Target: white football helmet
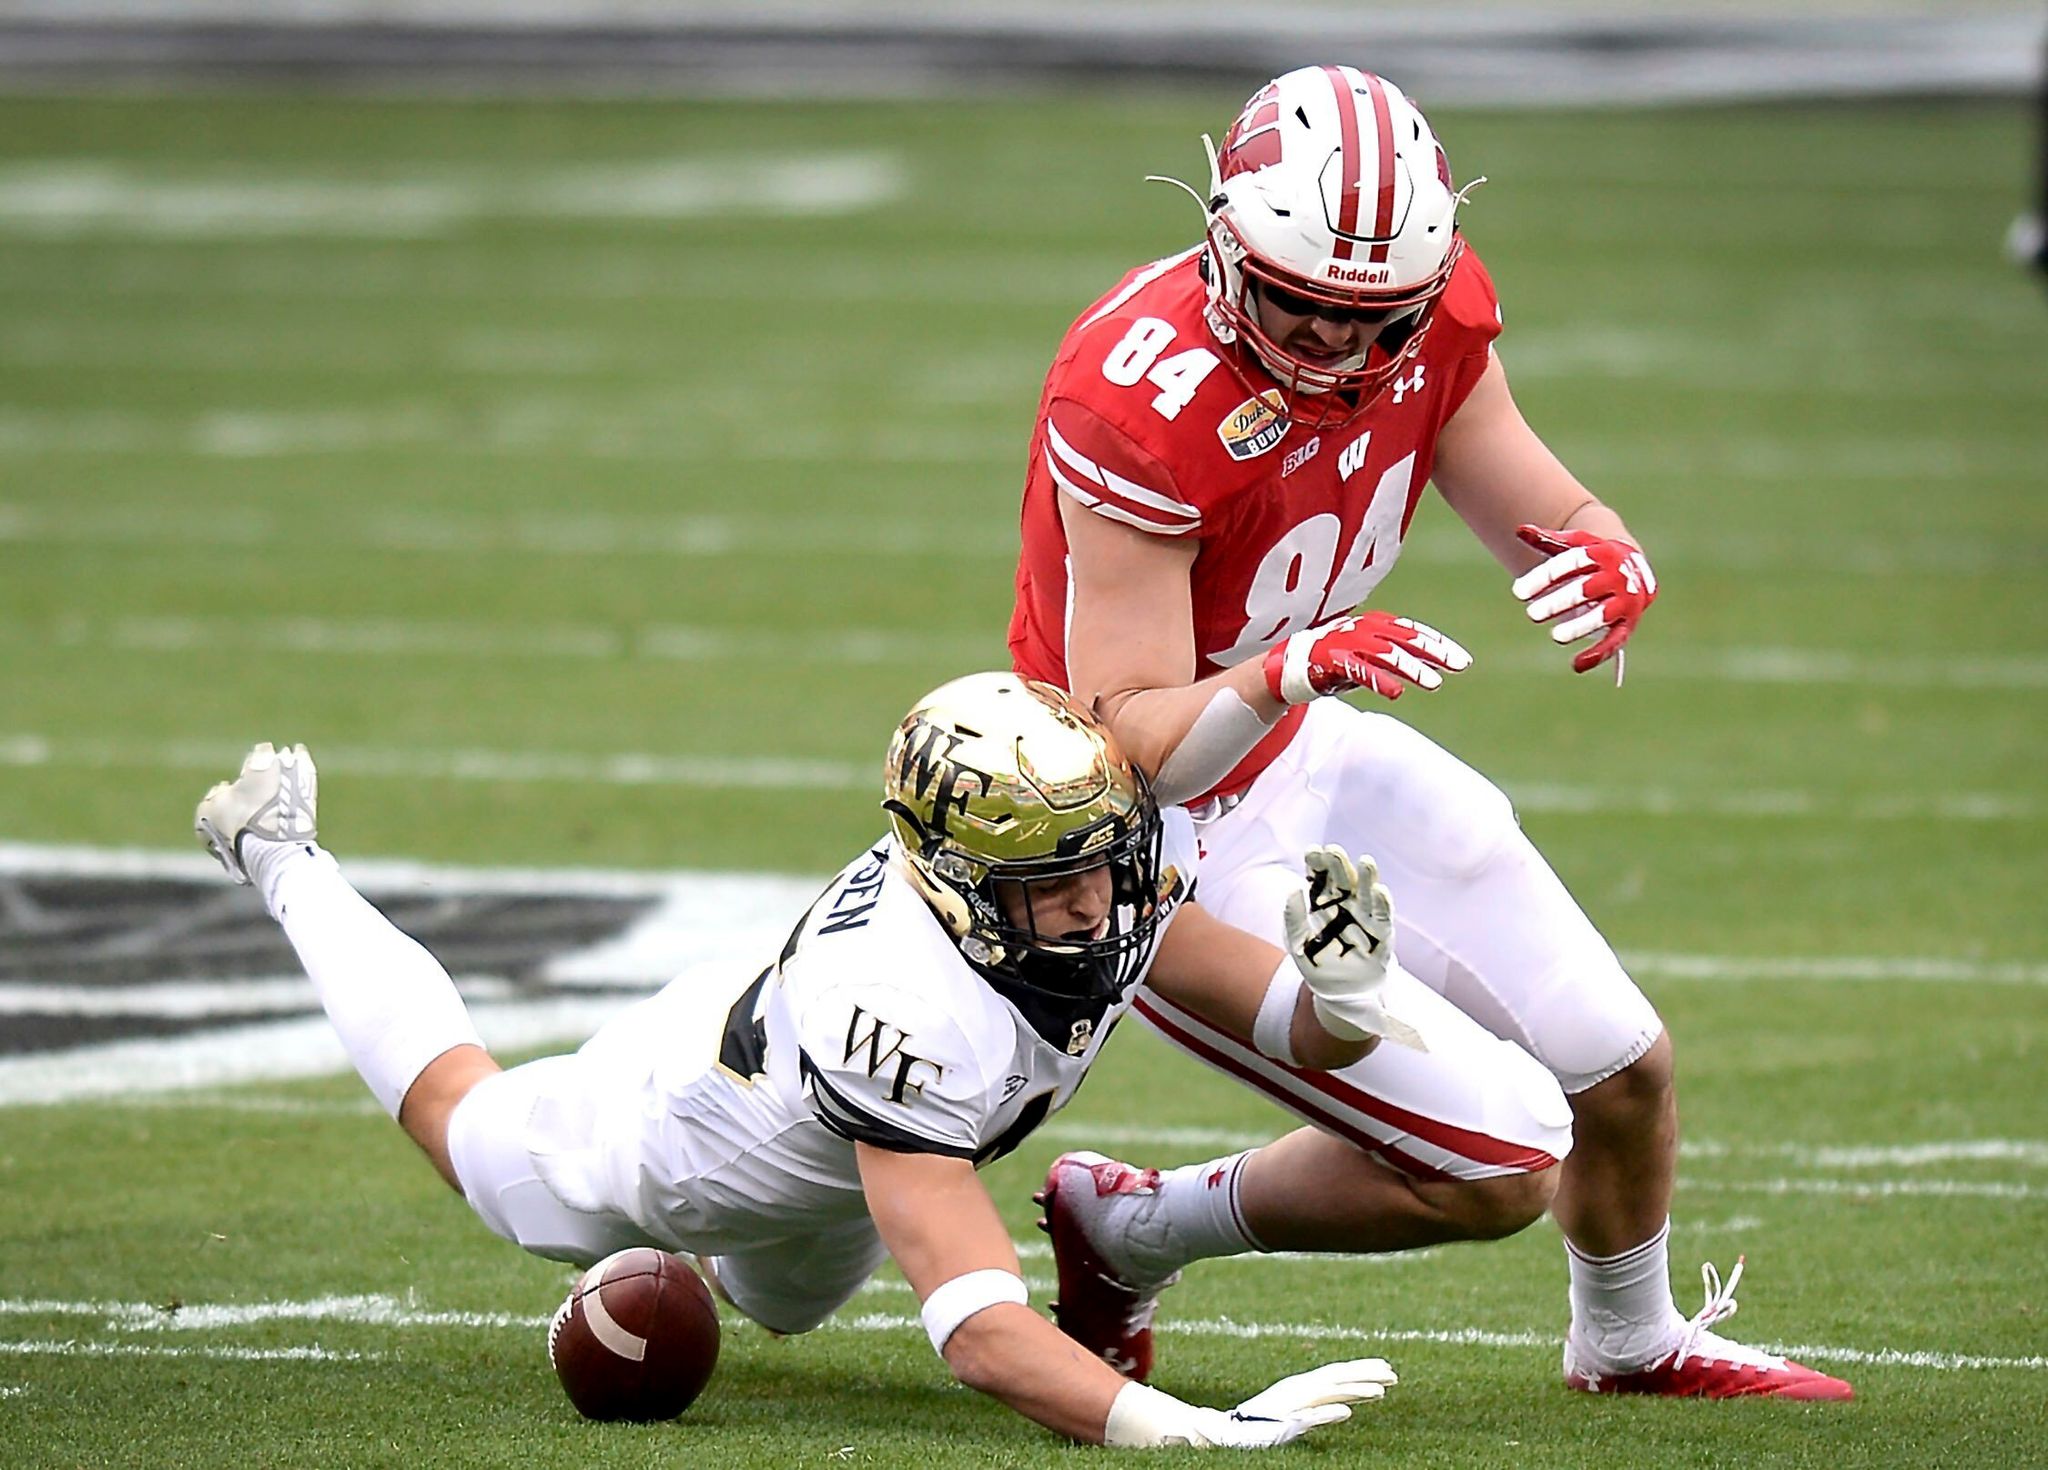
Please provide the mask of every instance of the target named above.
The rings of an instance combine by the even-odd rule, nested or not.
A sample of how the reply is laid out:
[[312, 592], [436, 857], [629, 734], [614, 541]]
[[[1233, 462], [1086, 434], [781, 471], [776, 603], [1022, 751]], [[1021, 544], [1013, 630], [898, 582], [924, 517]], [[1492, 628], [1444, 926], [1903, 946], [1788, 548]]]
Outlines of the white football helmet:
[[[1335, 65], [1297, 69], [1270, 82], [1251, 97], [1225, 136], [1220, 153], [1205, 135], [1210, 164], [1205, 269], [1211, 330], [1226, 344], [1242, 339], [1288, 393], [1291, 418], [1296, 395], [1326, 395], [1313, 417], [1320, 422], [1347, 418], [1364, 407], [1416, 354], [1463, 247], [1455, 216], [1464, 192], [1454, 188], [1446, 155], [1421, 112], [1396, 86], [1369, 72]], [[1290, 353], [1262, 328], [1251, 293], [1255, 288], [1278, 293], [1283, 311], [1292, 299], [1337, 311], [1385, 316], [1386, 325], [1363, 353], [1338, 363], [1306, 361]]]

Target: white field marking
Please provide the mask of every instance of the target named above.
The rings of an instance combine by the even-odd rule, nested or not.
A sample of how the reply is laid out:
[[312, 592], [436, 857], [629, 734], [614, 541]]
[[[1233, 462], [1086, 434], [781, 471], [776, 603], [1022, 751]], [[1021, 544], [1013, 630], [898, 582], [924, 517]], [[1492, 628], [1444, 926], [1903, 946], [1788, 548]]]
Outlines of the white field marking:
[[[958, 555], [1015, 560], [1015, 529], [995, 518], [966, 527], [928, 517], [838, 519], [721, 513], [649, 516], [594, 511], [483, 513], [389, 511], [316, 528], [321, 545], [362, 550], [449, 554], [487, 552], [584, 557], [595, 555], [722, 556], [743, 552], [830, 555]], [[467, 445], [480, 437], [467, 426], [456, 431], [418, 406], [384, 410], [285, 414], [222, 410], [174, 425], [94, 412], [52, 435], [48, 424], [0, 409], [0, 453], [67, 448], [236, 455], [304, 448], [318, 451], [432, 441], [447, 428]], [[172, 512], [150, 504], [45, 505], [0, 501], [0, 542], [101, 546], [298, 549], [309, 533], [258, 504]], [[1886, 577], [1929, 568], [1960, 573], [2038, 569], [2040, 555], [2029, 543], [1965, 537], [1913, 542], [1909, 557], [1895, 538], [1838, 535], [1820, 544], [1707, 537], [1659, 541], [1659, 555], [1741, 570], [1800, 569]], [[2041, 659], [2036, 655], [1874, 658], [1860, 653], [1737, 649], [1671, 652], [1676, 677], [1742, 677], [1759, 682], [1929, 682], [1951, 687], [2036, 687]], [[877, 463], [986, 461], [995, 451], [923, 432], [899, 442], [827, 436], [809, 440], [779, 427], [772, 438], [753, 433], [719, 449], [735, 458]], [[1485, 552], [1469, 534], [1449, 524], [1423, 524], [1403, 543], [1406, 560], [1431, 565], [1489, 566]], [[1518, 654], [1488, 661], [1557, 671], [1558, 651], [1533, 640]], [[547, 432], [486, 432], [520, 454], [550, 446]], [[582, 423], [598, 410], [563, 404], [541, 416], [548, 422]]]
[[[1376, 1343], [1416, 1343], [1555, 1351], [1559, 1340], [1555, 1333], [1489, 1331], [1481, 1329], [1368, 1329], [1337, 1325], [1238, 1322], [1230, 1319], [1178, 1319], [1158, 1322], [1154, 1330], [1169, 1335], [1247, 1340], [1274, 1339]], [[1757, 1344], [1768, 1350], [1801, 1359], [1913, 1367], [1935, 1371], [2048, 1370], [2048, 1356], [2011, 1357], [1809, 1345], [1779, 1347]], [[923, 1324], [915, 1317], [870, 1314], [829, 1319], [827, 1329], [868, 1332], [921, 1330]]]
[[[0, 982], [0, 1015], [128, 1016], [185, 1019], [263, 1012], [311, 1011], [319, 1006], [313, 990], [304, 976], [275, 976], [215, 982], [181, 980], [127, 984], [87, 985], [33, 981]], [[456, 977], [457, 988], [468, 1003], [516, 999], [522, 993], [512, 981], [492, 976]]]
[[[205, 1318], [207, 1328], [229, 1328], [249, 1323], [301, 1320], [360, 1324], [391, 1328], [450, 1327], [477, 1330], [541, 1330], [550, 1318], [520, 1314], [431, 1311], [409, 1306], [393, 1296], [327, 1297], [308, 1302], [260, 1303], [220, 1309], [230, 1315]], [[1160, 1323], [1159, 1330], [1174, 1335], [1244, 1340], [1277, 1339], [1423, 1343], [1515, 1349], [1556, 1347], [1555, 1333], [1494, 1331], [1474, 1328], [1434, 1329], [1365, 1328], [1285, 1322], [1250, 1323], [1224, 1319], [1190, 1319]], [[273, 1358], [375, 1362], [381, 1353], [334, 1352], [316, 1347], [275, 1349], [169, 1347], [132, 1343], [19, 1343], [0, 1343], [0, 1353], [54, 1352], [96, 1356], [203, 1356], [263, 1360]], [[1810, 1345], [1768, 1349], [1797, 1357], [1947, 1371], [2048, 1368], [2048, 1357], [2007, 1357]], [[117, 1330], [144, 1317], [172, 1315], [149, 1303], [0, 1300], [0, 1315], [83, 1316], [99, 1318]], [[923, 1332], [919, 1318], [905, 1315], [868, 1314], [830, 1318], [825, 1327], [838, 1330]], [[209, 1307], [184, 1306], [175, 1317], [216, 1310]]]
[[27, 1341], [0, 1341], [0, 1357], [48, 1356], [90, 1358], [174, 1358], [256, 1362], [280, 1361], [334, 1363], [374, 1362], [384, 1360], [384, 1353], [330, 1350], [316, 1346], [273, 1348], [217, 1346], [177, 1346], [123, 1342], [92, 1342], [73, 1340]]
[[663, 624], [624, 628], [587, 624], [508, 625], [501, 623], [293, 617], [251, 625], [247, 620], [189, 617], [123, 617], [99, 620], [70, 615], [36, 630], [16, 621], [0, 629], [0, 640], [6, 644], [156, 653], [217, 652], [228, 648], [342, 656], [688, 662], [734, 661], [817, 664], [835, 667], [941, 660], [964, 666], [1001, 650], [1001, 634], [992, 629], [986, 637], [880, 628], [822, 628], [809, 633]]
[[[680, 755], [633, 752], [560, 752], [324, 746], [319, 754], [323, 769], [352, 776], [536, 784], [733, 790], [870, 792], [875, 782], [870, 762], [805, 757]], [[1857, 821], [2035, 822], [2048, 815], [2048, 807], [2034, 798], [1993, 792], [1951, 791], [1899, 797], [1845, 799], [1807, 790], [1766, 790], [1729, 794], [1698, 794], [1663, 788], [1619, 789], [1501, 781], [1523, 814], [1769, 820], [1796, 817]], [[0, 731], [0, 768], [144, 769], [225, 772], [234, 769], [222, 741], [145, 742]], [[1986, 967], [1959, 961], [1970, 977]], [[2038, 984], [2033, 974], [2013, 977]]]
[[[348, 1073], [350, 1061], [323, 1016], [229, 1027], [187, 1036], [122, 1041], [0, 1061], [0, 1105], [37, 1106], [137, 1092]], [[475, 1004], [468, 1009], [487, 1045], [495, 1050], [516, 1050], [562, 1043], [571, 1047], [618, 1013], [625, 1003], [620, 997], [594, 997]]]
[[1621, 955], [1627, 968], [1636, 976], [1671, 981], [1787, 980], [1833, 982], [1913, 982], [2028, 985], [2048, 985], [2048, 963], [2025, 961], [1983, 961], [1962, 959], [1871, 957], [1718, 956], [1629, 951]]
[[[926, 519], [842, 518], [723, 514], [640, 517], [599, 513], [518, 513], [468, 516], [409, 512], [369, 513], [343, 525], [288, 528], [266, 509], [230, 507], [202, 515], [168, 515], [139, 508], [132, 515], [102, 507], [52, 513], [44, 508], [0, 501], [0, 543], [129, 546], [158, 551], [168, 547], [227, 549], [301, 548], [309, 536], [328, 547], [438, 555], [510, 553], [583, 558], [594, 556], [724, 557], [749, 553], [843, 557], [963, 555], [1014, 560], [1017, 544], [1014, 530], [998, 523], [966, 528], [937, 525]], [[0, 417], [0, 453], [8, 448], [5, 419]]]
[[0, 1385], [0, 1399], [4, 1399], [22, 1396], [30, 1392], [26, 1386], [14, 1385]]
[[420, 165], [397, 178], [365, 179], [252, 171], [172, 179], [112, 161], [20, 160], [0, 169], [0, 232], [54, 238], [97, 236], [248, 239], [292, 236], [425, 238], [445, 236], [477, 221], [492, 219], [681, 219], [732, 216], [832, 216], [871, 210], [901, 197], [907, 185], [903, 163], [891, 153], [640, 159], [605, 165], [484, 174]]
[[1679, 1220], [1672, 1223], [1672, 1231], [1681, 1238], [1696, 1235], [1738, 1233], [1748, 1233], [1760, 1230], [1767, 1224], [1762, 1217], [1749, 1215], [1734, 1215], [1722, 1220]]
[[1706, 1180], [1680, 1176], [1676, 1185], [1682, 1191], [1835, 1196], [1863, 1199], [1884, 1199], [1908, 1197], [1971, 1199], [2026, 1200], [2048, 1199], [2048, 1189], [2028, 1184], [1938, 1180], [1901, 1180], [1855, 1181], [1802, 1178], [1784, 1178], [1753, 1180]]
[[189, 1304], [169, 1310], [159, 1304], [36, 1299], [0, 1300], [0, 1316], [86, 1316], [101, 1319], [106, 1330], [122, 1332], [205, 1331], [275, 1322], [338, 1322], [356, 1325], [415, 1327], [512, 1328], [546, 1327], [549, 1317], [518, 1314], [434, 1311], [423, 1309], [388, 1294], [332, 1295], [311, 1300], [238, 1304]]
[[1705, 1140], [1681, 1142], [1680, 1155], [1701, 1158], [1740, 1157], [1783, 1157], [1808, 1167], [1828, 1169], [1856, 1169], [1878, 1167], [1917, 1167], [1958, 1162], [2016, 1163], [2032, 1167], [2048, 1167], [2048, 1141], [1993, 1139], [1985, 1140], [1934, 1141], [1904, 1144], [1827, 1146], [1788, 1144], [1729, 1144]]
[[[877, 269], [872, 254], [821, 259], [814, 249], [768, 256], [753, 250], [698, 257], [683, 271], [659, 248], [591, 241], [566, 248], [543, 248], [508, 257], [489, 250], [454, 253], [446, 260], [429, 261], [353, 249], [277, 251], [269, 241], [227, 242], [216, 248], [224, 268], [196, 276], [186, 261], [148, 241], [105, 243], [90, 274], [31, 280], [28, 272], [0, 279], [0, 299], [13, 298], [9, 327], [55, 305], [51, 326], [61, 329], [80, 320], [76, 300], [172, 298], [178, 305], [217, 300], [438, 301], [659, 301], [788, 304], [791, 274], [800, 272], [810, 295], [840, 302], [983, 306], [996, 302], [1070, 308], [1100, 292], [1108, 275], [1099, 259], [1084, 253], [1058, 257], [980, 249], [967, 253], [890, 254], [888, 269]], [[175, 355], [190, 319], [141, 335], [144, 343]], [[1027, 381], [1041, 379], [1046, 365], [1038, 347], [1028, 349]], [[251, 351], [283, 351], [274, 340], [249, 338]], [[1987, 326], [2009, 326], [2007, 319], [1987, 317]]]
[[[984, 465], [1011, 460], [1014, 447], [969, 427], [906, 422], [836, 430], [817, 424], [795, 427], [755, 420], [744, 411], [709, 415], [707, 403], [698, 400], [696, 418], [570, 404], [511, 403], [485, 407], [467, 417], [419, 401], [385, 407], [292, 411], [254, 408], [216, 409], [189, 419], [99, 411], [77, 414], [0, 411], [0, 452], [25, 455], [98, 454], [188, 455], [232, 459], [341, 454], [424, 447], [448, 456], [494, 458], [549, 452], [612, 460], [671, 464], [716, 456], [740, 462], [769, 464]], [[800, 541], [805, 527], [791, 526]], [[971, 546], [972, 530], [959, 539]]]
[[[17, 620], [0, 629], [0, 640], [37, 646], [155, 652], [213, 652], [226, 647], [275, 649], [301, 655], [693, 661], [766, 660], [844, 665], [944, 659], [962, 663], [989, 656], [1000, 635], [937, 634], [910, 629], [834, 628], [802, 633], [689, 625], [508, 624], [441, 620], [286, 618], [256, 624], [220, 617], [134, 616], [99, 618], [70, 614], [39, 626]], [[1659, 648], [1654, 673], [1659, 680], [1804, 686], [1822, 684], [1862, 687], [2013, 691], [2048, 689], [2048, 657], [1987, 655], [1883, 659], [1839, 651], [1775, 647], [1713, 649]], [[1527, 677], [1554, 677], [1563, 666], [1555, 649], [1533, 647], [1488, 659], [1489, 671]]]

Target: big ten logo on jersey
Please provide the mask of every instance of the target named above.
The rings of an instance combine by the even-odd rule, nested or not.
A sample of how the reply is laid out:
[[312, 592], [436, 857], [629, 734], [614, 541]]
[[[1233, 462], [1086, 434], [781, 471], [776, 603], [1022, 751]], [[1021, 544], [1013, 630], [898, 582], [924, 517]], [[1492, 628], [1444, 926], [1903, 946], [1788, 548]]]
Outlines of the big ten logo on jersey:
[[947, 836], [949, 807], [965, 816], [969, 800], [989, 793], [994, 780], [990, 774], [952, 757], [965, 738], [920, 716], [904, 745], [897, 784], [914, 796], [921, 811], [904, 810], [928, 836]]
[[[890, 1072], [888, 1100], [907, 1104], [911, 1097], [921, 1094], [925, 1085], [939, 1080], [944, 1070], [942, 1065], [912, 1054], [906, 1049], [910, 1038], [906, 1032], [855, 1006], [850, 1017], [842, 1063], [852, 1065], [857, 1059], [869, 1078], [879, 1080], [885, 1072]], [[930, 1078], [913, 1081], [912, 1068], [930, 1068]]]
[[819, 927], [818, 933], [828, 935], [859, 928], [867, 923], [885, 881], [887, 866], [881, 852], [870, 852], [866, 860], [851, 873], [835, 893]]
[[1298, 469], [1315, 458], [1319, 452], [1321, 445], [1320, 435], [1314, 435], [1306, 442], [1288, 453], [1283, 462], [1281, 473], [1283, 479], [1291, 475]]
[[[1273, 644], [1360, 605], [1390, 569], [1398, 554], [1414, 473], [1416, 455], [1411, 451], [1382, 473], [1358, 529], [1343, 547], [1344, 522], [1336, 513], [1320, 512], [1295, 525], [1267, 550], [1255, 570], [1245, 596], [1246, 621], [1231, 646], [1204, 655], [1213, 664], [1228, 667], [1259, 654]], [[1359, 450], [1362, 464], [1364, 438], [1343, 453]]]
[[1216, 354], [1200, 346], [1163, 356], [1178, 333], [1172, 324], [1155, 317], [1139, 317], [1107, 354], [1100, 369], [1104, 378], [1114, 385], [1131, 388], [1145, 382], [1158, 390], [1149, 406], [1171, 422], [1194, 397], [1202, 382], [1221, 363]]

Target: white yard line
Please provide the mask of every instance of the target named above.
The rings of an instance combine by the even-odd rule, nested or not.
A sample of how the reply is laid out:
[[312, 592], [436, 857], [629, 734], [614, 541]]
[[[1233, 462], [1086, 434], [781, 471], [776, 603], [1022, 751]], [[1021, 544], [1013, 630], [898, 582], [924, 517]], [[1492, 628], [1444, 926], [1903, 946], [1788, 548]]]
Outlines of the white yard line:
[[[406, 1304], [397, 1298], [379, 1295], [251, 1304], [186, 1306], [171, 1314], [149, 1303], [0, 1299], [0, 1316], [95, 1317], [110, 1331], [213, 1330], [280, 1321], [301, 1321], [381, 1327], [540, 1331], [549, 1319], [538, 1315], [427, 1310]], [[1293, 1322], [1248, 1322], [1220, 1319], [1166, 1319], [1157, 1330], [1170, 1335], [1248, 1340], [1273, 1339], [1375, 1343], [1419, 1343], [1504, 1349], [1556, 1349], [1555, 1333], [1464, 1328], [1373, 1328]], [[316, 1347], [270, 1349], [168, 1346], [124, 1341], [74, 1341], [0, 1341], [0, 1354], [123, 1357], [175, 1356], [257, 1360], [376, 1361], [384, 1355], [373, 1352], [339, 1352]], [[2014, 1370], [2039, 1371], [2048, 1367], [2048, 1356], [2012, 1357], [1815, 1345], [1770, 1348], [1803, 1359], [1914, 1367], [1935, 1371]], [[897, 1314], [859, 1314], [836, 1317], [826, 1323], [828, 1330], [864, 1332], [923, 1331], [917, 1317]]]
[[1622, 957], [1633, 974], [1643, 978], [1672, 981], [1773, 980], [1839, 982], [1917, 982], [2040, 986], [2048, 983], [2048, 963], [2025, 961], [1983, 961], [1966, 959], [1858, 956], [1724, 956], [1628, 951]]
[[[0, 543], [161, 549], [300, 549], [312, 535], [323, 547], [373, 552], [590, 556], [719, 557], [743, 553], [848, 557], [898, 555], [1015, 560], [1015, 522], [992, 516], [966, 525], [937, 514], [854, 518], [720, 512], [646, 516], [597, 510], [493, 512], [374, 510], [331, 524], [287, 523], [265, 505], [224, 503], [169, 509], [154, 503], [47, 504], [0, 500]], [[0, 455], [51, 451], [180, 452], [236, 457], [401, 446], [458, 438], [460, 449], [523, 454], [551, 449], [616, 455], [623, 428], [582, 404], [530, 399], [498, 407], [480, 431], [423, 402], [299, 413], [223, 408], [174, 422], [100, 410], [59, 421], [0, 407]], [[1749, 572], [1790, 569], [1882, 578], [1935, 571], [1963, 574], [2037, 571], [2039, 550], [2023, 539], [1954, 535], [1913, 542], [1909, 557], [1896, 538], [1845, 533], [1826, 540], [1676, 536], [1659, 540], [1659, 558]], [[1673, 669], [1694, 678], [1735, 669], [1761, 682], [1948, 682], [1968, 688], [1975, 679], [2039, 678], [2041, 655], [1923, 655], [1794, 650], [1782, 663], [1765, 649], [1672, 650]], [[1014, 448], [931, 428], [890, 434], [799, 432], [779, 424], [769, 433], [741, 430], [709, 444], [663, 438], [667, 453], [771, 462], [979, 464], [1010, 457]], [[1462, 528], [1440, 516], [1419, 523], [1400, 553], [1411, 564], [1488, 567], [1486, 554]], [[1557, 668], [1555, 649], [1533, 642], [1519, 657]], [[678, 433], [672, 415], [653, 420], [662, 435]]]
[[[0, 982], [0, 1015], [56, 1015], [82, 1017], [141, 1016], [169, 1019], [230, 1018], [238, 1014], [310, 1011], [318, 1006], [308, 981], [302, 976], [282, 975], [222, 981], [167, 981], [126, 984], [84, 985], [58, 981]], [[519, 999], [521, 989], [510, 980], [492, 976], [455, 977], [459, 991], [469, 1004]]]
[[1829, 1179], [1783, 1178], [1752, 1180], [1707, 1180], [1680, 1176], [1676, 1186], [1682, 1191], [1834, 1196], [1861, 1199], [1883, 1199], [1913, 1197], [1984, 1200], [2048, 1200], [2048, 1188], [2019, 1183], [1931, 1180], [1846, 1181]]
[[[324, 772], [338, 775], [506, 783], [728, 790], [869, 792], [876, 778], [871, 762], [788, 756], [675, 755], [665, 753], [415, 749], [328, 745], [318, 752]], [[2032, 797], [2008, 792], [1952, 790], [1873, 798], [1847, 798], [1809, 790], [1765, 789], [1731, 793], [1568, 785], [1503, 778], [1501, 783], [1524, 814], [1696, 819], [1775, 820], [1798, 817], [1891, 823], [1932, 820], [1979, 823], [2036, 822], [2048, 814], [2048, 805]], [[230, 772], [238, 752], [229, 742], [119, 740], [0, 730], [0, 768], [138, 769]]]
[[233, 240], [288, 237], [440, 239], [478, 222], [499, 219], [665, 220], [741, 216], [833, 216], [875, 210], [902, 196], [908, 184], [903, 160], [894, 154], [841, 152], [824, 154], [622, 159], [613, 164], [494, 173], [415, 165], [374, 180], [218, 167], [180, 177], [114, 160], [26, 159], [0, 166], [0, 233], [47, 238], [111, 237]]
[[177, 1358], [253, 1362], [277, 1361], [331, 1363], [377, 1362], [384, 1359], [383, 1353], [331, 1350], [315, 1346], [272, 1348], [217, 1346], [172, 1346], [141, 1343], [68, 1340], [0, 1341], [0, 1357], [49, 1356], [87, 1358]]
[[[520, 626], [496, 622], [290, 617], [257, 623], [221, 617], [67, 615], [41, 625], [18, 620], [0, 628], [0, 642], [27, 646], [161, 653], [270, 649], [297, 655], [678, 662], [760, 660], [833, 666], [941, 660], [964, 664], [1002, 654], [1000, 630], [981, 635], [892, 628], [828, 628], [799, 633], [683, 624], [612, 625], [551, 623]], [[1660, 647], [1645, 675], [1662, 682], [2020, 691], [2048, 689], [2048, 656], [1983, 654], [1917, 658], [1791, 647], [1680, 648]], [[700, 524], [669, 523], [669, 529], [693, 550], [765, 544], [768, 529], [736, 521], [708, 520]], [[1555, 648], [1533, 646], [1485, 659], [1486, 673], [1555, 678], [1563, 667]], [[908, 551], [913, 538], [867, 528], [871, 551], [886, 543]], [[595, 534], [603, 549], [625, 549], [628, 539], [619, 528]], [[845, 546], [845, 540], [827, 532], [819, 545]]]

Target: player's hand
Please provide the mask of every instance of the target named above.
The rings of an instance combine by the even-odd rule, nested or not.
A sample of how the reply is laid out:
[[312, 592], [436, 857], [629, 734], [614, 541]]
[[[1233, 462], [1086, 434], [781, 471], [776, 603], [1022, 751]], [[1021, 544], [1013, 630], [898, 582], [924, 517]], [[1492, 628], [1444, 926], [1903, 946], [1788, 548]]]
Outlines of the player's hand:
[[1398, 1378], [1383, 1360], [1369, 1359], [1331, 1364], [1283, 1379], [1229, 1411], [1193, 1406], [1143, 1384], [1126, 1384], [1112, 1405], [1103, 1440], [1112, 1447], [1273, 1448], [1293, 1441], [1314, 1428], [1350, 1418], [1350, 1404], [1380, 1398]]
[[1524, 523], [1516, 531], [1522, 542], [1546, 554], [1546, 560], [1514, 580], [1511, 591], [1525, 603], [1532, 622], [1554, 622], [1550, 637], [1562, 646], [1599, 634], [1598, 641], [1573, 656], [1573, 671], [1585, 673], [1619, 652], [1657, 594], [1657, 580], [1643, 551], [1626, 542], [1581, 531], [1552, 531]]
[[1338, 619], [1296, 634], [1270, 648], [1263, 659], [1268, 691], [1285, 705], [1304, 704], [1320, 696], [1364, 688], [1394, 700], [1411, 684], [1427, 690], [1440, 687], [1445, 673], [1461, 671], [1471, 665], [1471, 656], [1462, 646], [1428, 625], [1384, 612], [1370, 611]]
[[[1330, 1408], [1383, 1398], [1386, 1388], [1398, 1383], [1398, 1376], [1384, 1359], [1373, 1358], [1332, 1363], [1283, 1379], [1237, 1406], [1236, 1413], [1245, 1416], [1294, 1419]], [[1350, 1416], [1348, 1407], [1333, 1419], [1317, 1419], [1318, 1424]]]
[[1423, 1035], [1413, 1024], [1387, 1011], [1385, 991], [1393, 957], [1393, 914], [1391, 897], [1370, 857], [1353, 858], [1336, 846], [1320, 846], [1305, 854], [1306, 887], [1287, 896], [1283, 916], [1287, 946], [1309, 989], [1317, 1018], [1329, 1034], [1351, 1041], [1380, 1036], [1419, 1051], [1429, 1050]]

